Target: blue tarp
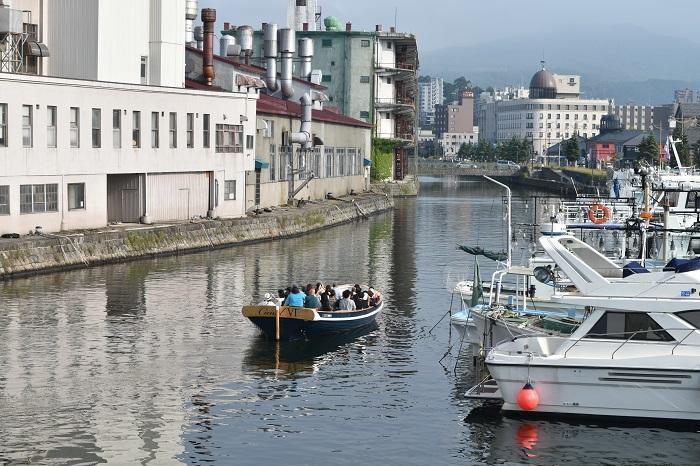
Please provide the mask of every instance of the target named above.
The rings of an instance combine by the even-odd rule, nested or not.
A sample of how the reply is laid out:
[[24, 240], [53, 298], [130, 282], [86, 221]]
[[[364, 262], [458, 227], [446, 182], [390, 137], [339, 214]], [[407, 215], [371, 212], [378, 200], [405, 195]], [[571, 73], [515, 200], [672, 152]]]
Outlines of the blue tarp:
[[692, 259], [684, 259], [674, 258], [664, 267], [663, 271], [675, 271], [676, 273], [680, 273], [692, 271], [700, 269], [700, 258]]
[[650, 271], [645, 268], [638, 262], [630, 262], [623, 267], [623, 279], [631, 275], [643, 273], [650, 273]]
[[255, 169], [257, 170], [266, 169], [270, 167], [270, 164], [267, 162], [262, 160], [256, 159], [255, 162]]

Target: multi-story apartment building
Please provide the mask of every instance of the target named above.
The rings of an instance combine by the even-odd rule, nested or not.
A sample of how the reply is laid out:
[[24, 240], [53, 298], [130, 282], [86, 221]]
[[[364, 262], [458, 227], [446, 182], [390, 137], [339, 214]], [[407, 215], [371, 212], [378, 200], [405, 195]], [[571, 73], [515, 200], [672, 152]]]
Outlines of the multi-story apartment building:
[[435, 77], [431, 77], [427, 80], [419, 82], [419, 124], [421, 128], [428, 128], [433, 127], [435, 120], [435, 106], [444, 104], [444, 82], [442, 78]]
[[583, 99], [579, 93], [580, 79], [575, 76], [557, 76], [542, 67], [531, 79], [528, 98], [496, 101], [485, 105], [483, 113], [479, 111], [479, 116], [486, 124], [481, 128], [480, 137], [495, 142], [502, 142], [514, 137], [532, 140], [535, 155], [546, 158], [547, 148], [569, 138], [575, 133], [586, 138], [596, 135], [600, 129], [600, 119], [608, 113], [610, 103], [604, 99]]
[[[654, 129], [654, 116], [655, 108], [651, 106], [623, 105], [613, 105], [612, 109], [612, 113], [618, 116], [622, 127], [628, 130], [640, 130], [644, 131]], [[656, 128], [658, 132], [658, 127]]]
[[685, 88], [687, 89], [675, 90], [674, 93], [674, 103], [700, 103], [700, 90]]
[[[230, 92], [185, 79], [185, 21], [193, 17], [184, 0], [161, 0], [114, 2], [104, 0], [33, 2], [28, 0], [14, 2], [21, 11], [2, 6], [0, 15], [23, 18], [22, 31], [13, 23], [5, 23], [0, 35], [5, 42], [24, 43], [37, 39], [33, 50], [14, 48], [12, 54], [2, 54], [0, 69], [0, 222], [0, 233], [26, 233], [40, 225], [45, 232], [73, 229], [101, 227], [113, 222], [169, 222], [201, 216], [234, 217], [245, 215], [245, 173], [254, 170], [256, 125], [255, 106], [260, 90], [247, 82]], [[214, 10], [207, 11], [213, 40]], [[128, 34], [121, 32], [128, 23]]]
[[470, 91], [463, 91], [459, 96], [459, 100], [451, 104], [439, 105], [435, 106], [435, 125], [434, 132], [437, 138], [440, 138], [443, 133], [474, 133], [474, 94]]
[[[295, 31], [298, 39], [308, 38], [313, 40], [313, 50], [312, 67], [322, 72], [321, 84], [326, 87], [327, 104], [336, 108], [346, 116], [367, 122], [373, 126], [373, 137], [397, 140], [401, 142], [395, 153], [394, 174], [395, 179], [402, 179], [406, 171], [408, 154], [414, 151], [416, 142], [417, 82], [418, 55], [415, 35], [397, 32], [393, 27], [387, 32], [379, 25], [372, 31], [355, 31], [349, 22], [342, 31], [336, 20], [327, 21], [325, 31]], [[260, 64], [264, 61], [264, 39], [262, 31], [256, 31], [254, 37], [253, 62], [257, 56]]]

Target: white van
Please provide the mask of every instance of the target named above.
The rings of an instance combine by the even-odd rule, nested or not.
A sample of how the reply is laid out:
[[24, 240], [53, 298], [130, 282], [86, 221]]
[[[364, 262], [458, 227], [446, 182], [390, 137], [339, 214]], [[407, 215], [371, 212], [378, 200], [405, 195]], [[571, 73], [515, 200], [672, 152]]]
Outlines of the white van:
[[512, 161], [504, 160], [497, 160], [496, 165], [497, 163], [497, 168], [502, 169], [516, 169], [516, 170], [520, 169], [520, 165]]

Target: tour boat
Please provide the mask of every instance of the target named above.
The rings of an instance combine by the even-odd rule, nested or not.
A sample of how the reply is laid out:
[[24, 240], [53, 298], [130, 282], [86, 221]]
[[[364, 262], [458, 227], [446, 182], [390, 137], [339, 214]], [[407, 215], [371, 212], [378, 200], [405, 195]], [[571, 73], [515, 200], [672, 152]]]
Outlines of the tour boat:
[[242, 314], [246, 317], [269, 338], [277, 340], [291, 340], [351, 331], [359, 329], [373, 324], [384, 306], [383, 299], [373, 307], [352, 311], [335, 311], [329, 312], [305, 308], [269, 305], [252, 305], [243, 307]]

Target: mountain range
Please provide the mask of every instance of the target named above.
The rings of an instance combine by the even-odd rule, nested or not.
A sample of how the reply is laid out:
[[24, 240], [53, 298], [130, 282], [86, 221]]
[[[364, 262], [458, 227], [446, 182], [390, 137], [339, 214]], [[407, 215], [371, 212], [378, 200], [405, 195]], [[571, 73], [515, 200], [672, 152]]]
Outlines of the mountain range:
[[463, 76], [483, 88], [490, 86], [521, 85], [528, 87], [531, 76], [540, 68], [540, 60], [545, 59], [547, 68], [555, 73], [582, 75], [583, 96], [593, 98], [612, 98], [619, 104], [657, 105], [672, 102], [674, 89], [700, 88], [700, 47], [700, 43], [679, 39], [661, 32], [653, 32], [639, 26], [624, 24], [603, 29], [590, 25], [555, 29], [471, 45], [456, 45], [422, 53], [420, 75], [439, 76], [449, 80]]

